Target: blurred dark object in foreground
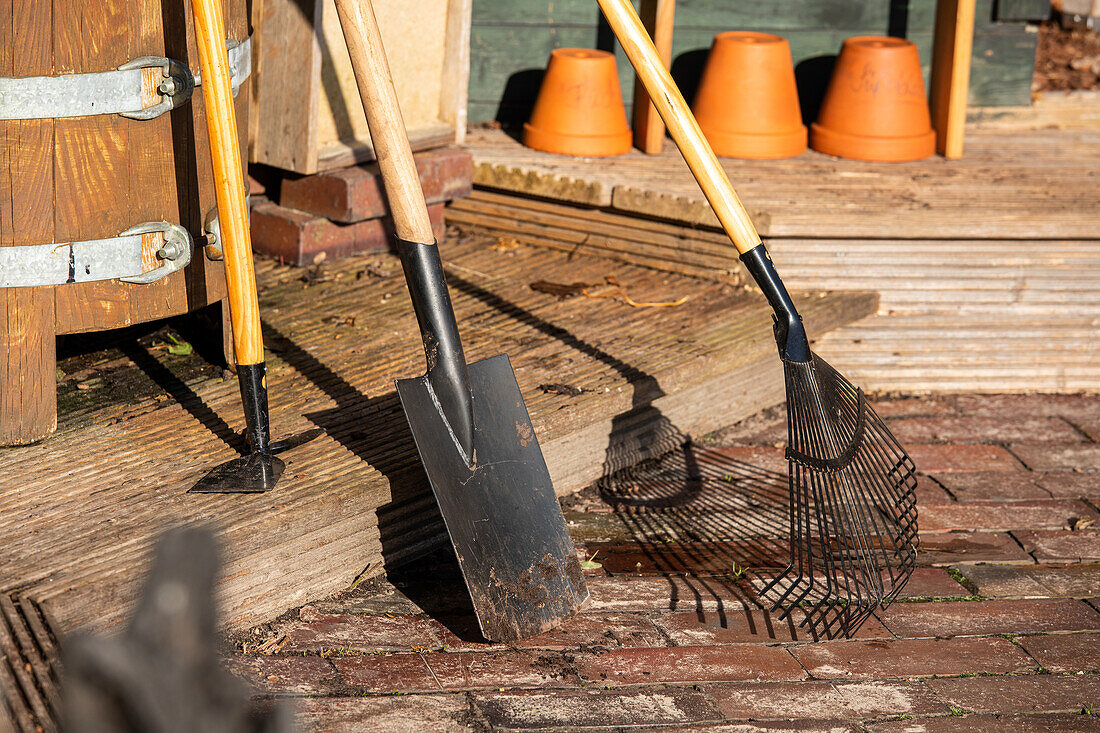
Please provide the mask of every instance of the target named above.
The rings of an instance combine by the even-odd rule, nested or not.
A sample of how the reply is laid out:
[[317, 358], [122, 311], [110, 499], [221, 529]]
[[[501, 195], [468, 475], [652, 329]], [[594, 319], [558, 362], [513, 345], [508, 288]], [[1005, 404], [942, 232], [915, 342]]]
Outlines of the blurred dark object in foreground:
[[220, 563], [216, 541], [211, 531], [200, 527], [168, 531], [160, 540], [150, 575], [129, 627], [117, 639], [87, 636], [73, 638], [62, 650], [64, 674], [62, 692], [66, 730], [75, 733], [169, 733], [199, 731], [206, 733], [268, 732], [279, 733], [292, 730], [292, 715], [284, 705], [262, 710], [252, 704], [249, 689], [222, 666], [217, 649], [218, 641], [214, 592]]

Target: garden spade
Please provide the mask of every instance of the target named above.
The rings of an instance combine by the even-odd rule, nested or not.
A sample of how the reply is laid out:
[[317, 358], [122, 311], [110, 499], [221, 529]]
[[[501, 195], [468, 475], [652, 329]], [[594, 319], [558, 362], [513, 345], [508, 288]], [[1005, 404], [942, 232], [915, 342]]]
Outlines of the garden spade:
[[[873, 610], [895, 598], [914, 570], [917, 543], [916, 480], [913, 462], [857, 388], [811, 350], [801, 318], [748, 215], [637, 16], [630, 0], [597, 0], [600, 7], [740, 257], [774, 311], [774, 333], [784, 370], [787, 404], [791, 543], [789, 565], [763, 592], [779, 590], [774, 609], [785, 603], [784, 617], [801, 604], [810, 604], [803, 622], [850, 635]], [[825, 619], [828, 609], [840, 609], [833, 622]]]
[[546, 631], [577, 611], [588, 598], [586, 585], [540, 448], [508, 357], [501, 355], [470, 364], [466, 362], [437, 247], [373, 10], [369, 0], [336, 0], [338, 10], [395, 227], [398, 248], [427, 359], [427, 372], [423, 377], [397, 380], [397, 391], [453, 545], [485, 639], [492, 641], [515, 641]]

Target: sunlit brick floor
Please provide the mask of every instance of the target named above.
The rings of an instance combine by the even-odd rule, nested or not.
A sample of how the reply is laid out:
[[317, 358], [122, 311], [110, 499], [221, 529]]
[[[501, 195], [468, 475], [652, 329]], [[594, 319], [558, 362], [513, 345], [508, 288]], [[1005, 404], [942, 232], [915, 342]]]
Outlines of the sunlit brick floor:
[[875, 405], [911, 453], [919, 469], [920, 565], [899, 601], [866, 622], [852, 639], [825, 639], [765, 611], [755, 591], [757, 575], [783, 559], [785, 415], [771, 410], [720, 433], [696, 439], [688, 463], [679, 452], [634, 474], [633, 504], [607, 482], [562, 502], [579, 550], [602, 566], [589, 571], [590, 606], [556, 630], [518, 644], [493, 645], [482, 642], [452, 555], [445, 551], [334, 598], [310, 604], [234, 643], [238, 652], [230, 664], [265, 695], [296, 707], [304, 727], [320, 730], [447, 731], [476, 730], [616, 730], [747, 731], [764, 730], [971, 731], [1100, 730], [1100, 626], [1100, 523], [1094, 524], [1100, 504], [1100, 397], [1094, 396], [951, 396], [881, 399]]

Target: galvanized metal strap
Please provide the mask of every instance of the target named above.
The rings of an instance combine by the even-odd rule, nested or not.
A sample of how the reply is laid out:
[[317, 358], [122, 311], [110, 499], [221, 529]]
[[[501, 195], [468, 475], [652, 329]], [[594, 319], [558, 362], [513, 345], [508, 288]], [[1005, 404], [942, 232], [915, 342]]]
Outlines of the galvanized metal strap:
[[147, 222], [130, 228], [115, 237], [75, 242], [0, 247], [0, 287], [33, 287], [118, 279], [128, 283], [149, 284], [185, 267], [191, 260], [193, 244], [190, 234], [183, 227], [165, 222]]
[[[135, 119], [152, 119], [183, 104], [191, 97], [194, 87], [201, 84], [201, 78], [180, 61], [163, 57], [142, 57], [122, 65], [113, 71], [18, 78], [0, 77], [0, 120], [67, 118], [93, 115], [116, 114]], [[243, 42], [229, 40], [227, 44], [232, 87], [234, 95], [251, 72], [251, 37]]]

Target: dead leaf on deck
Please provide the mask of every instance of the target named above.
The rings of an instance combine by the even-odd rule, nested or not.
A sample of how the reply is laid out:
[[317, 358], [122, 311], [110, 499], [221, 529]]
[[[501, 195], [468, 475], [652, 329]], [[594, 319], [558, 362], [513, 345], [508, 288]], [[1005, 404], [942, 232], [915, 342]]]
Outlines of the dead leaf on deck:
[[522, 246], [519, 241], [512, 237], [498, 237], [495, 243], [490, 246], [490, 250], [498, 252], [506, 252], [514, 250]]
[[567, 283], [559, 283], [543, 280], [539, 280], [530, 283], [529, 286], [532, 290], [553, 295], [563, 300], [579, 295], [585, 292], [587, 288], [592, 287], [592, 284], [581, 282]]

